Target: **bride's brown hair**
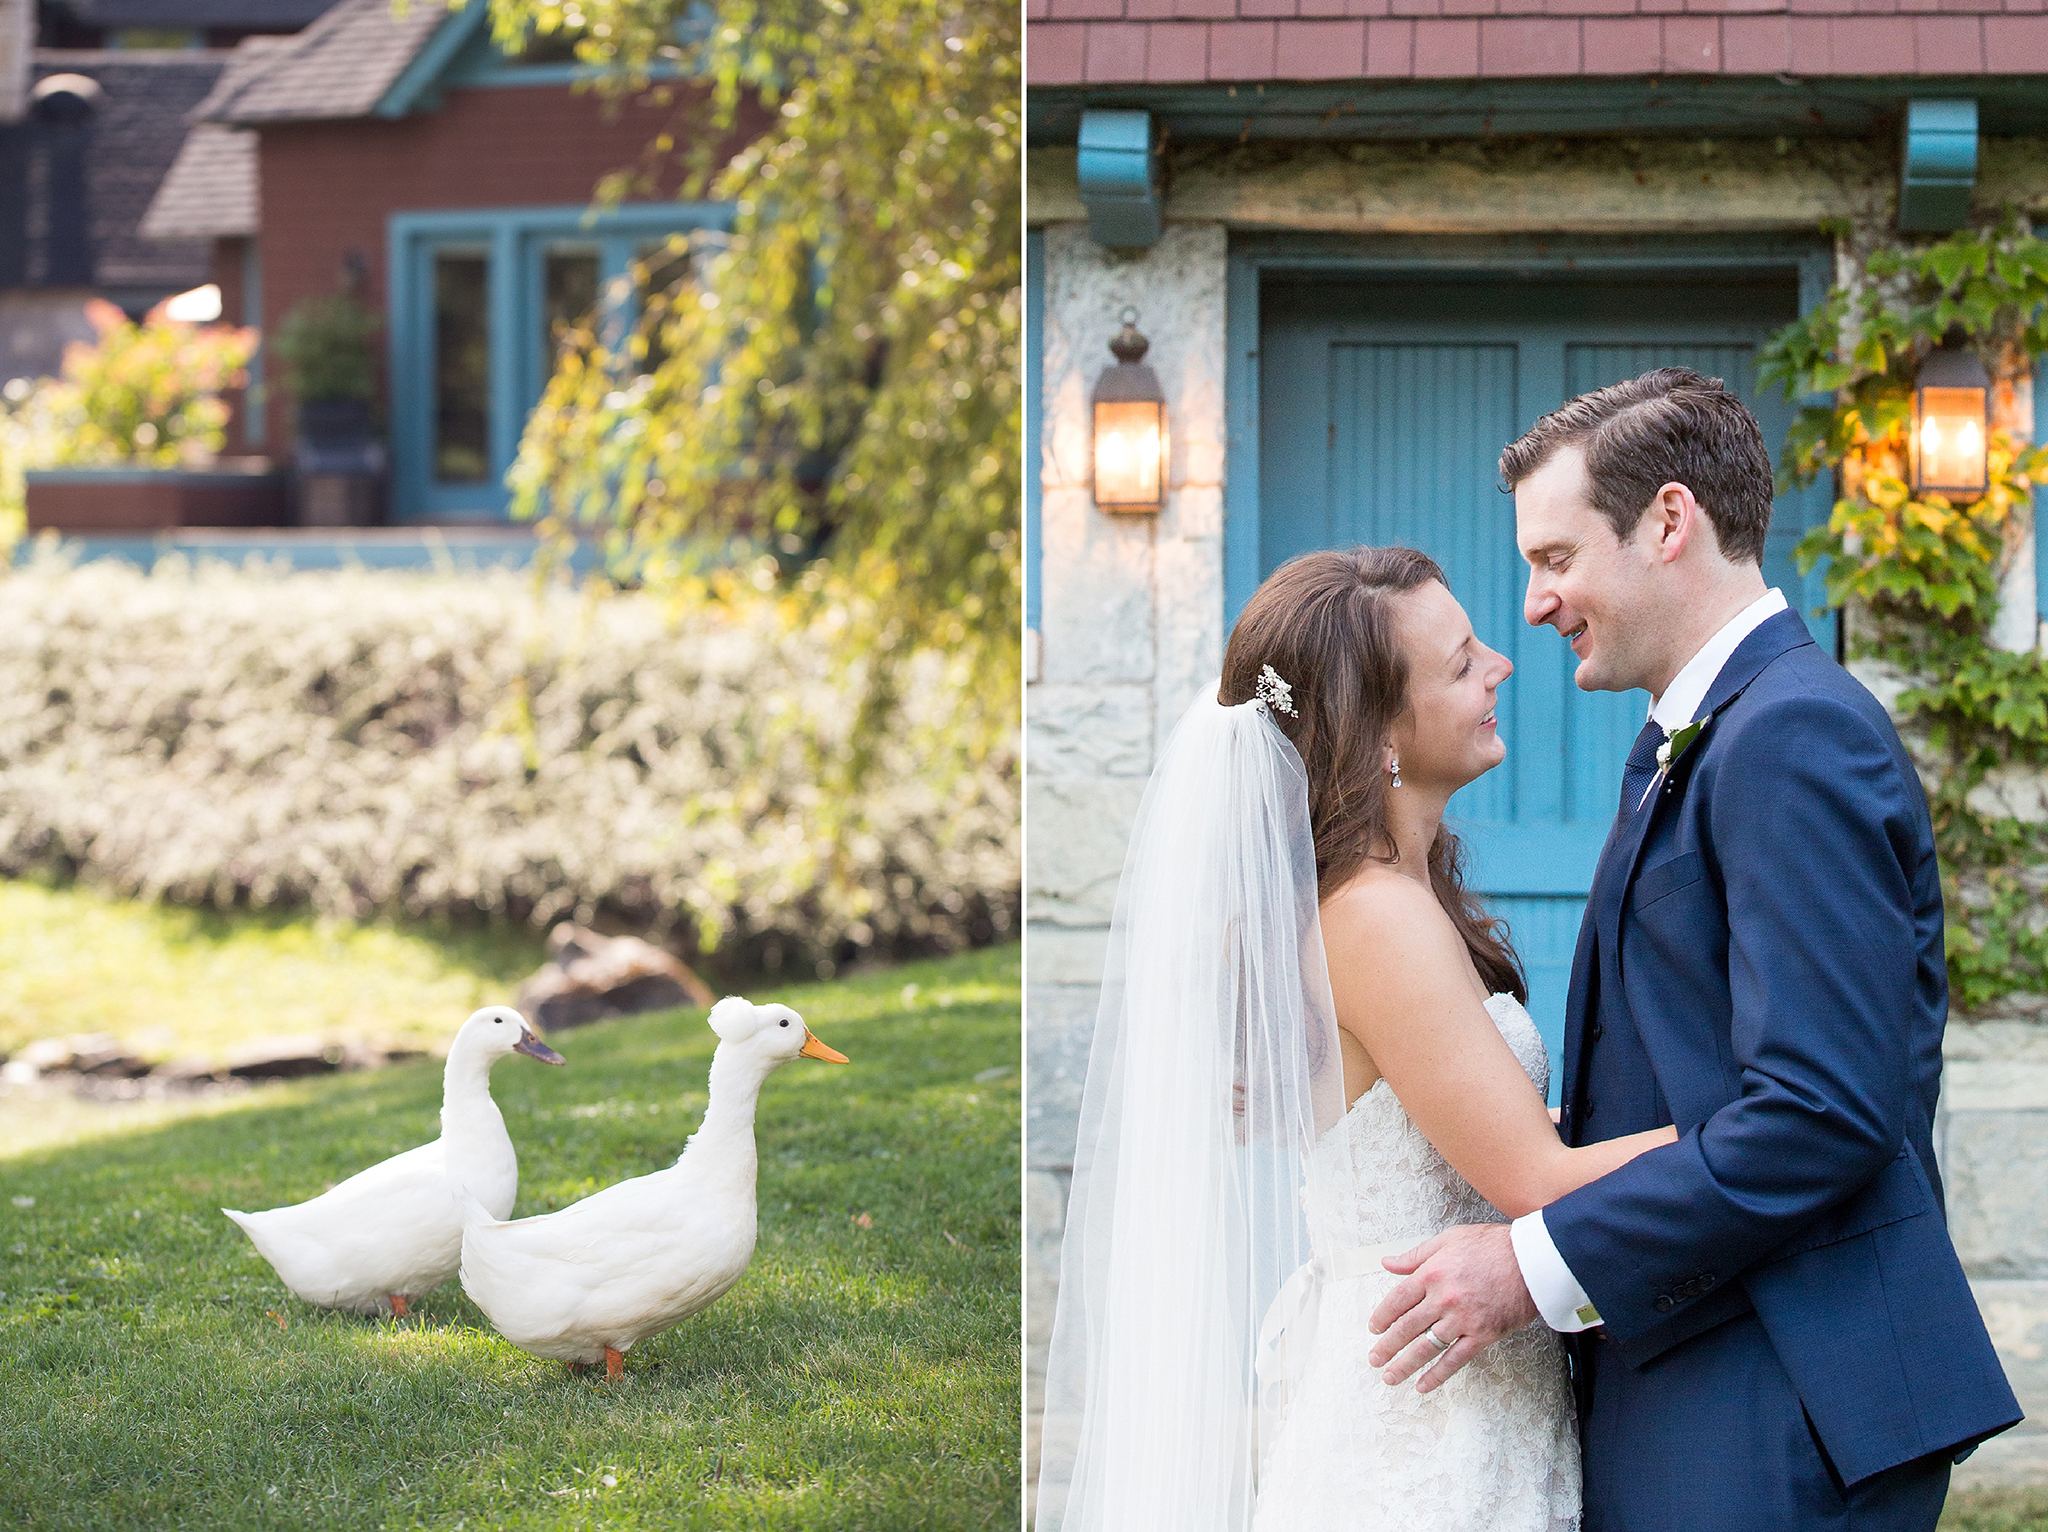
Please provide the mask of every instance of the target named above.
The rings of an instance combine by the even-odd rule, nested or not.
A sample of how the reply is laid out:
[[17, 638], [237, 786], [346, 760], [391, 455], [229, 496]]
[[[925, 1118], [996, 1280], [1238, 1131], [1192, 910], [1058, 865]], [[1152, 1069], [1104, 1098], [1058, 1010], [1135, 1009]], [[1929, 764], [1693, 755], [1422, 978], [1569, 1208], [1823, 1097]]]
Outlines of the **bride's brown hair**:
[[[1408, 708], [1408, 668], [1396, 621], [1393, 600], [1431, 581], [1448, 584], [1436, 562], [1415, 549], [1363, 547], [1310, 553], [1287, 562], [1260, 586], [1235, 625], [1224, 660], [1218, 701], [1233, 706], [1255, 697], [1262, 668], [1269, 665], [1292, 689], [1295, 717], [1276, 710], [1271, 716], [1295, 746], [1306, 768], [1320, 896], [1326, 897], [1349, 881], [1368, 859], [1391, 863], [1397, 856], [1387, 821], [1389, 778], [1382, 751], [1393, 725]], [[1435, 897], [1459, 931], [1489, 992], [1510, 992], [1526, 1005], [1527, 982], [1504, 923], [1489, 916], [1465, 888], [1463, 846], [1450, 828], [1441, 826], [1427, 857]]]

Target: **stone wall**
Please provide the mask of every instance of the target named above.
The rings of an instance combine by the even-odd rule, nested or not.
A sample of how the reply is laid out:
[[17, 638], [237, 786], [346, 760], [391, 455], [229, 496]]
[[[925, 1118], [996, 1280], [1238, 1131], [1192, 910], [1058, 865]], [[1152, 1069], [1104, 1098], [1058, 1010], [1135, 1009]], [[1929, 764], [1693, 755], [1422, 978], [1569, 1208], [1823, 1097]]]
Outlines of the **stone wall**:
[[[1221, 665], [1226, 235], [1220, 223], [1182, 223], [1141, 257], [1115, 255], [1094, 244], [1080, 223], [1045, 229], [1042, 614], [1036, 672], [1027, 690], [1028, 838], [1026, 970], [1030, 1075], [1027, 1120], [1027, 1385], [1032, 1469], [1075, 1127], [1107, 932], [1130, 825], [1157, 752], [1175, 721]], [[1168, 499], [1158, 515], [1109, 515], [1092, 500], [1090, 395], [1127, 304], [1154, 345], [1147, 357], [1167, 396], [1171, 439]]]

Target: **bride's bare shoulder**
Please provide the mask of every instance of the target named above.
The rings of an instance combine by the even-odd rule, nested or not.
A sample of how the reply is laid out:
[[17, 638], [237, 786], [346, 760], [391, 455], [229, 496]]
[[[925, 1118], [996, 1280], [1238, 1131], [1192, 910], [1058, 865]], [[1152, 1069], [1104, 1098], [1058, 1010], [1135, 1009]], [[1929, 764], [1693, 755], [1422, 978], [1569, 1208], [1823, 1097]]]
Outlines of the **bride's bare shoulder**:
[[1447, 943], [1446, 953], [1462, 952], [1462, 943], [1431, 889], [1391, 868], [1370, 863], [1321, 903], [1321, 920], [1326, 948], [1424, 958], [1432, 947]]

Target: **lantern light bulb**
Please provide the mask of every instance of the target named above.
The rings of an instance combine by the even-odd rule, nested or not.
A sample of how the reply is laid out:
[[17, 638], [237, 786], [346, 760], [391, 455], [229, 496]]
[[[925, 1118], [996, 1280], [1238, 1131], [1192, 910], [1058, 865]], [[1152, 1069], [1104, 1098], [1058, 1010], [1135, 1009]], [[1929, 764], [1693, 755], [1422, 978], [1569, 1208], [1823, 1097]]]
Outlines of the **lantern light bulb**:
[[1981, 448], [1981, 433], [1976, 421], [1966, 420], [1961, 425], [1958, 442], [1958, 451], [1967, 456], [1972, 456]]
[[1937, 420], [1929, 416], [1923, 421], [1920, 444], [1922, 452], [1931, 456], [1939, 452], [1942, 445], [1941, 432]]

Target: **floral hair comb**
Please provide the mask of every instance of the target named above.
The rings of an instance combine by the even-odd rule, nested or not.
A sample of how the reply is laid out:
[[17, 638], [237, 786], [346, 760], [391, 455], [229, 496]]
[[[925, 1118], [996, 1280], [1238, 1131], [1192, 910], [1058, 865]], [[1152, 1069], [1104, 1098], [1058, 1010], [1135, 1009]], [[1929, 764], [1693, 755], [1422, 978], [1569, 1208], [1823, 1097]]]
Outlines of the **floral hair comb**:
[[1292, 699], [1292, 687], [1269, 664], [1262, 666], [1256, 689], [1256, 700], [1264, 704], [1271, 710], [1285, 713], [1291, 717], [1298, 717], [1298, 710]]

